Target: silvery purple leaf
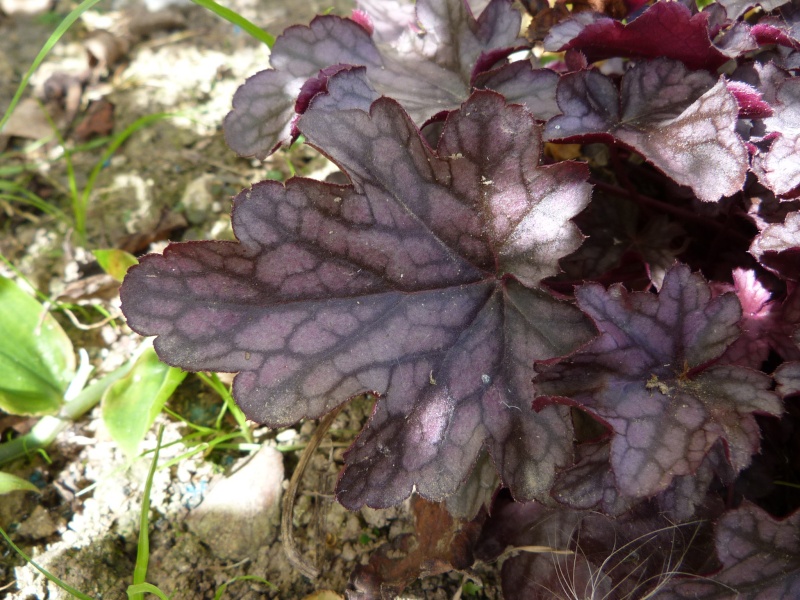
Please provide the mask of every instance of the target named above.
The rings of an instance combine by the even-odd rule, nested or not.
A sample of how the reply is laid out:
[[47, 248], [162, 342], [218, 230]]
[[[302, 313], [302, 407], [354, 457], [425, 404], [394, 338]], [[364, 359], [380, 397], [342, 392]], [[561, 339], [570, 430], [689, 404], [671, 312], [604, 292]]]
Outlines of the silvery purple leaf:
[[776, 371], [774, 375], [777, 384], [777, 392], [784, 398], [795, 395], [800, 394], [800, 361], [783, 363]]
[[563, 114], [552, 119], [546, 124], [545, 138], [549, 140], [576, 141], [606, 140], [612, 137], [642, 154], [644, 158], [680, 184], [690, 186], [699, 199], [709, 202], [731, 195], [742, 189], [749, 164], [747, 150], [735, 129], [740, 108], [722, 78], [717, 82], [708, 73], [700, 71], [690, 72], [679, 62], [661, 59], [637, 64], [625, 74], [619, 91], [611, 79], [595, 71], [583, 71], [563, 76], [558, 86], [557, 99]]
[[564, 355], [591, 338], [591, 326], [576, 308], [538, 289], [539, 280], [557, 272], [559, 259], [580, 245], [583, 237], [570, 219], [585, 207], [589, 199], [586, 166], [572, 162], [538, 168], [541, 149], [540, 128], [523, 106], [508, 105], [494, 92], [478, 91], [446, 121], [437, 151], [430, 149], [398, 102], [382, 97], [369, 106], [363, 94], [347, 95], [363, 88], [362, 70], [346, 70], [330, 78], [327, 94], [317, 95], [297, 124], [307, 141], [328, 155], [347, 174], [352, 184], [343, 186], [302, 179], [259, 183], [235, 197], [232, 221], [239, 242], [172, 243], [162, 256], [152, 254], [131, 270], [122, 288], [123, 309], [132, 328], [145, 335], [156, 335], [155, 347], [164, 361], [188, 370], [237, 371], [232, 393], [249, 418], [275, 426], [321, 416], [355, 395], [370, 391], [382, 395], [367, 426], [348, 453], [336, 495], [347, 507], [394, 505], [407, 497], [413, 488], [431, 500], [450, 496], [468, 475], [483, 447], [487, 448], [502, 480], [521, 499], [547, 493], [557, 468], [568, 465], [571, 457], [570, 424], [564, 407], [552, 407], [540, 413], [531, 412], [533, 361]]
[[787, 78], [778, 90], [773, 116], [764, 119], [767, 131], [776, 134], [766, 155], [759, 158], [759, 178], [777, 195], [787, 194], [800, 185], [800, 162], [796, 159], [800, 151], [800, 77]]
[[657, 597], [664, 600], [693, 599], [703, 600], [710, 599], [764, 600], [798, 598], [800, 593], [800, 511], [782, 520], [777, 520], [754, 504], [746, 503], [738, 509], [725, 513], [716, 525], [715, 531], [716, 551], [723, 566], [720, 571], [712, 575], [696, 579], [680, 578], [673, 579]]
[[271, 68], [249, 78], [233, 97], [233, 109], [225, 119], [226, 142], [240, 155], [264, 158], [289, 138], [296, 99], [305, 82], [318, 74], [320, 70], [337, 65], [366, 66], [369, 85], [381, 94], [396, 98], [419, 126], [440, 111], [456, 109], [469, 95], [473, 71], [482, 56], [492, 56], [491, 64], [503, 58], [519, 43], [520, 14], [511, 7], [511, 0], [492, 0], [476, 20], [465, 0], [420, 0], [415, 7], [419, 28], [409, 29], [397, 39], [397, 32], [383, 31], [377, 41], [359, 22], [334, 16], [318, 16], [307, 26], [295, 26], [288, 29], [275, 41], [270, 60]]
[[783, 277], [796, 282], [800, 276], [800, 212], [794, 211], [788, 213], [783, 223], [768, 224], [754, 240], [749, 251], [762, 265]]
[[617, 284], [607, 290], [596, 284], [583, 285], [575, 291], [579, 307], [592, 318], [601, 335], [572, 355], [554, 362], [537, 364], [535, 409], [557, 403], [580, 407], [601, 420], [613, 431], [610, 462], [620, 491], [630, 497], [650, 497], [666, 489], [676, 477], [694, 474], [717, 440], [725, 442], [727, 458], [736, 472], [746, 467], [759, 447], [760, 435], [753, 413], [780, 415], [783, 409], [778, 397], [769, 390], [771, 379], [760, 371], [713, 363], [739, 335], [740, 304], [732, 293], [712, 298], [708, 283], [684, 265], [677, 265], [668, 272], [659, 294], [629, 292]]

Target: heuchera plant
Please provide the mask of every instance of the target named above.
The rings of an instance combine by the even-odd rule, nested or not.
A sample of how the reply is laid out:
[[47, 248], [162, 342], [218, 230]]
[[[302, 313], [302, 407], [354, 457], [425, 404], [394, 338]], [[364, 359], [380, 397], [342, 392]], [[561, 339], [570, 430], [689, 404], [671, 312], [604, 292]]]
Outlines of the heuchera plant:
[[237, 92], [225, 124], [226, 141], [241, 155], [263, 158], [297, 135], [339, 165], [347, 184], [303, 179], [257, 183], [234, 198], [232, 220], [238, 242], [180, 242], [132, 267], [122, 287], [123, 310], [134, 331], [153, 336], [161, 360], [184, 369], [236, 372], [233, 394], [249, 418], [274, 427], [321, 416], [366, 391], [378, 397], [372, 415], [349, 451], [337, 486], [337, 499], [348, 508], [395, 506], [414, 492], [420, 537], [381, 552], [352, 575], [350, 598], [389, 597], [420, 574], [495, 560], [509, 547], [545, 547], [562, 553], [520, 553], [502, 562], [505, 598], [800, 598], [800, 453], [797, 444], [800, 331], [800, 7], [778, 1], [659, 2], [523, 3], [533, 19], [525, 32], [510, 1], [421, 0], [415, 5], [364, 0], [350, 19], [329, 15], [287, 30], [272, 48], [271, 68], [253, 76]]

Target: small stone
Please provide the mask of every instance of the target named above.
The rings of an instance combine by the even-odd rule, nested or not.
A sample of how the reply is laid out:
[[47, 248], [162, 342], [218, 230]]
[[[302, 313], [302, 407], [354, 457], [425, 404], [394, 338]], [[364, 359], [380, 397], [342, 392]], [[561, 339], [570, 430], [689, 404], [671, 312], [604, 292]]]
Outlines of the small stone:
[[211, 191], [212, 186], [216, 179], [212, 174], [204, 174], [190, 182], [185, 189], [181, 202], [187, 220], [190, 224], [197, 225], [204, 223], [212, 212], [215, 199]]
[[201, 504], [189, 514], [187, 521], [189, 528], [208, 545], [217, 557], [227, 560], [238, 560], [254, 555], [258, 548], [271, 542], [275, 533], [280, 513], [280, 501], [284, 476], [283, 455], [274, 448], [265, 445], [243, 466], [230, 476], [216, 482]]
[[51, 518], [46, 509], [41, 506], [36, 506], [29, 518], [21, 523], [16, 533], [21, 536], [33, 539], [42, 539], [47, 538], [55, 533], [58, 529], [57, 523]]

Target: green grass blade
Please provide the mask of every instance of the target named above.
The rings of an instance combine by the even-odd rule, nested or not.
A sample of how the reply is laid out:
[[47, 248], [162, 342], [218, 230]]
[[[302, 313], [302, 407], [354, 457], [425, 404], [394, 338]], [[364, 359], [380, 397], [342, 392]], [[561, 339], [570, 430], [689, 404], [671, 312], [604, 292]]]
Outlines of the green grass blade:
[[[207, 375], [201, 371], [196, 374], [201, 380], [215, 390], [222, 399], [227, 410], [230, 411], [240, 428], [242, 433], [248, 442], [252, 442], [252, 435], [249, 427], [246, 421], [246, 417], [233, 398], [228, 387], [223, 384], [216, 373], [211, 373]], [[221, 429], [221, 420], [225, 412], [221, 412], [216, 424], [217, 429]]]
[[157, 587], [148, 583], [142, 583], [138, 584], [132, 584], [127, 589], [127, 593], [130, 598], [135, 596], [142, 597], [146, 593], [150, 593], [156, 596], [162, 600], [170, 600], [169, 596], [165, 594]]
[[44, 60], [46, 56], [64, 34], [82, 14], [100, 2], [100, 0], [84, 0], [72, 11], [68, 14], [51, 35], [37, 55], [21, 82], [13, 98], [0, 122], [0, 131], [8, 120], [19, 102], [28, 84], [31, 77], [36, 71]]
[[213, 12], [220, 17], [239, 27], [255, 39], [264, 43], [271, 49], [276, 38], [232, 10], [220, 5], [212, 0], [191, 0], [196, 4]]
[[34, 561], [13, 543], [5, 531], [0, 526], [0, 534], [17, 554], [40, 572], [49, 580], [59, 587], [80, 600], [96, 600], [85, 594], [70, 586], [50, 573]]
[[[74, 204], [74, 216], [76, 229], [81, 236], [85, 237], [86, 214], [88, 207], [89, 197], [94, 188], [95, 182], [106, 162], [131, 135], [140, 129], [163, 119], [175, 116], [175, 113], [156, 113], [139, 118], [114, 137], [102, 155], [91, 171], [79, 200]], [[70, 178], [70, 186], [71, 190], [73, 185], [73, 177]]]
[[[159, 453], [161, 446], [163, 431], [163, 425], [159, 429], [156, 447], [146, 482], [143, 495], [140, 519], [140, 529], [137, 550], [137, 557], [133, 575], [133, 587], [141, 584], [145, 584], [149, 559], [149, 521], [150, 495], [153, 479], [157, 466]], [[136, 591], [132, 593], [129, 591], [129, 598], [132, 600], [143, 600], [144, 596], [144, 591], [140, 592]]]

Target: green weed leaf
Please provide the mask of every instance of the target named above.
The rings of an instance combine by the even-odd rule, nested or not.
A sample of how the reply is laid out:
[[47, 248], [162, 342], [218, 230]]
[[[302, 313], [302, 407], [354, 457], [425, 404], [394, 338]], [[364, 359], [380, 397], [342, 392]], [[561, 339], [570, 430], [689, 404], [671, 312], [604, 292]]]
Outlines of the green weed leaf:
[[111, 436], [128, 456], [132, 458], [137, 455], [139, 445], [167, 400], [185, 377], [186, 373], [176, 368], [170, 367], [159, 361], [153, 349], [149, 348], [140, 357], [129, 374], [108, 388], [102, 399], [102, 416]]
[[11, 280], [0, 277], [0, 372], [3, 376], [0, 380], [0, 409], [12, 414], [23, 415], [41, 415], [57, 412], [63, 401], [63, 395], [75, 373], [75, 359], [72, 343], [55, 319], [33, 298], [24, 292]]
[[33, 491], [38, 493], [39, 491], [37, 487], [29, 481], [8, 473], [0, 472], [0, 495], [6, 494], [15, 491]]
[[101, 249], [92, 251], [101, 268], [115, 279], [121, 282], [123, 279], [129, 267], [138, 264], [138, 260], [129, 253], [119, 249]]

